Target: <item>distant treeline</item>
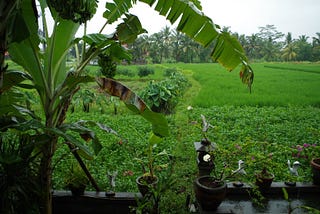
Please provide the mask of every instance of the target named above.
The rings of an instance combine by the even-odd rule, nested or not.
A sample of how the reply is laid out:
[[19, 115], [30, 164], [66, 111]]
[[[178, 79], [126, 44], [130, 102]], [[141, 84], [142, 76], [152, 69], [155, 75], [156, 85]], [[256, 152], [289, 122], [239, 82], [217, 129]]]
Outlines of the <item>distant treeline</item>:
[[[252, 61], [273, 61], [277, 62], [284, 61], [311, 61], [313, 62], [320, 61], [320, 32], [311, 38], [305, 35], [301, 35], [296, 39], [292, 38], [292, 34], [290, 32], [286, 34], [279, 32], [274, 25], [267, 25], [264, 27], [259, 27], [259, 33], [253, 34], [249, 36], [231, 32], [228, 27], [221, 28], [223, 32], [228, 32], [237, 38], [242, 45], [248, 58]], [[194, 42], [187, 36], [175, 30], [172, 30], [168, 27], [164, 27], [160, 32], [149, 35], [145, 34], [141, 36], [132, 44], [128, 46], [132, 51], [133, 63], [141, 64], [150, 63], [167, 63], [182, 62], [189, 63], [208, 62], [212, 61], [210, 56], [214, 43], [214, 41], [210, 47], [204, 48], [199, 44]]]

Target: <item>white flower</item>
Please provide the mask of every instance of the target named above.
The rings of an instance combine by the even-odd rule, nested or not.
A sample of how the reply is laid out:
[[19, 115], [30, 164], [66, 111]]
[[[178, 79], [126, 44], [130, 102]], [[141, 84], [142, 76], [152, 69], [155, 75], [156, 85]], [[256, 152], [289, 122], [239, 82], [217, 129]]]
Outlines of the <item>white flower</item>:
[[193, 107], [192, 106], [188, 106], [187, 109], [189, 111], [193, 109]]
[[208, 154], [207, 154], [203, 156], [203, 160], [206, 162], [209, 162], [211, 160], [211, 156]]

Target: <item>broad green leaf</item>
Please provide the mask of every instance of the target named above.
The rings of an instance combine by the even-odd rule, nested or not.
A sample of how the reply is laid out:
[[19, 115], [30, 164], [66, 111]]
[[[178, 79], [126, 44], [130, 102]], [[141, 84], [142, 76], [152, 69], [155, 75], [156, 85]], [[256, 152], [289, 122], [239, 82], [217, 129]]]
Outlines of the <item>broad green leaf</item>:
[[9, 52], [12, 59], [14, 61], [18, 64], [22, 66], [32, 77], [32, 79], [36, 87], [44, 89], [45, 88], [45, 84], [42, 77], [42, 69], [40, 59], [36, 50], [34, 50], [39, 48], [37, 47], [33, 47], [31, 42], [29, 38], [19, 43], [14, 43], [10, 44], [9, 48]]
[[151, 133], [149, 139], [149, 143], [152, 145], [158, 144], [162, 142], [163, 140], [164, 139], [158, 136], [153, 133]]
[[142, 28], [140, 21], [137, 16], [131, 15], [126, 15], [126, 18], [122, 19], [124, 20], [124, 22], [118, 25], [117, 28], [118, 37], [120, 42], [123, 43], [130, 43], [134, 42], [138, 35], [147, 32], [146, 30]]
[[50, 132], [55, 134], [63, 138], [67, 141], [75, 145], [79, 150], [77, 150], [77, 153], [83, 157], [89, 160], [91, 160], [93, 159], [93, 155], [89, 148], [82, 143], [82, 142], [78, 140], [74, 137], [57, 128], [46, 128], [46, 130], [50, 131]]
[[129, 109], [138, 114], [139, 114], [151, 123], [153, 128], [153, 133], [159, 136], [163, 137], [169, 134], [167, 121], [162, 114], [151, 111], [141, 98], [137, 96], [134, 92], [125, 86], [118, 82], [112, 79], [106, 78], [98, 78], [97, 81], [98, 85], [104, 90], [111, 95], [119, 97], [126, 105]]
[[103, 17], [107, 19], [107, 23], [110, 24], [111, 24], [118, 20], [122, 15], [126, 14], [133, 5], [133, 3], [136, 3], [136, 0], [115, 0], [111, 3], [112, 2], [107, 2], [105, 7], [106, 9], [107, 10], [103, 13]]
[[118, 43], [113, 43], [107, 48], [105, 52], [107, 53], [114, 58], [119, 60], [123, 60], [124, 59], [128, 61], [131, 61], [132, 57], [132, 55], [123, 47]]
[[85, 83], [94, 82], [95, 80], [93, 77], [89, 76], [81, 76], [75, 75], [72, 73], [70, 73], [66, 78], [62, 85], [62, 90], [60, 91], [65, 91], [69, 92], [70, 90], [74, 89], [81, 83]]
[[[33, 5], [31, 0], [27, 0], [22, 2], [21, 7], [21, 11], [23, 18], [21, 25], [25, 26], [20, 30], [16, 29], [11, 33], [18, 33], [28, 35], [30, 35], [23, 40], [24, 41], [20, 41], [21, 37], [19, 36], [13, 36], [16, 38], [20, 38], [18, 41], [13, 42], [9, 44], [9, 48], [8, 50], [13, 61], [17, 62], [20, 65], [31, 75], [33, 80], [35, 84], [38, 88], [45, 88], [45, 83], [43, 82], [42, 69], [39, 53], [39, 46], [40, 40], [38, 34], [38, 26], [37, 17], [34, 13]], [[22, 32], [22, 30], [27, 30], [27, 32]], [[17, 28], [19, 26], [13, 26]]]
[[96, 33], [93, 34], [89, 34], [82, 37], [83, 41], [84, 41], [91, 46], [93, 46], [97, 48], [101, 48], [106, 46], [115, 42], [114, 38], [113, 40], [114, 34], [108, 35]]
[[205, 16], [201, 10], [201, 6], [200, 2], [196, 0], [192, 1], [180, 0], [139, 0], [145, 3], [152, 7], [156, 3], [155, 10], [157, 11], [173, 24], [179, 20], [177, 30], [182, 32], [189, 36], [192, 39], [206, 47], [214, 43], [214, 48], [212, 51], [211, 57], [222, 65], [228, 70], [231, 71], [235, 69], [241, 62], [244, 68], [248, 75], [241, 75], [242, 82], [247, 83], [250, 88], [253, 80], [253, 71], [248, 65], [248, 61], [238, 40], [227, 33], [221, 32], [219, 26], [215, 25], [209, 17]]
[[99, 127], [102, 131], [113, 134], [117, 136], [119, 136], [117, 132], [103, 124], [93, 121], [81, 120], [74, 123], [66, 123], [64, 124], [60, 127], [64, 132], [69, 131], [67, 130], [79, 133], [82, 138], [87, 141], [92, 140], [92, 144], [91, 144], [95, 154], [96, 155], [101, 151], [102, 147], [102, 146], [98, 138], [92, 130], [86, 127], [87, 126], [95, 126]]
[[75, 123], [66, 123], [59, 127], [64, 131], [64, 132], [69, 131], [77, 132], [85, 141], [88, 141], [92, 140], [92, 144], [91, 145], [93, 149], [95, 155], [96, 155], [101, 151], [102, 147], [102, 146], [95, 134], [92, 130], [82, 125], [82, 123], [77, 122]]
[[31, 77], [27, 74], [21, 71], [9, 70], [8, 70], [4, 73], [3, 78], [4, 79], [2, 87], [0, 89], [0, 94], [1, 94], [5, 91], [10, 89], [12, 87], [17, 85], [23, 81], [29, 79], [30, 81]]
[[32, 120], [22, 121], [24, 122], [18, 121], [16, 121], [18, 122], [10, 127], [13, 128], [14, 128], [21, 131], [36, 130], [43, 129], [45, 128], [44, 123], [43, 125], [39, 119], [30, 119]]
[[67, 20], [61, 19], [55, 27], [54, 31], [49, 40], [45, 55], [45, 67], [48, 84], [52, 86], [50, 90], [55, 90], [57, 86], [61, 84], [65, 79], [67, 75], [66, 68], [66, 57], [75, 35], [80, 25], [71, 21]]

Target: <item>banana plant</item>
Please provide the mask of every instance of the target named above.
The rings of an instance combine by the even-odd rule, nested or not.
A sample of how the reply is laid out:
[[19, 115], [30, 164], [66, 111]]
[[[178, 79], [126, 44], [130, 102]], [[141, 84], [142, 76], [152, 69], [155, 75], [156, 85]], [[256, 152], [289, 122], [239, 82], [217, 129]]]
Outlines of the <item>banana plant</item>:
[[[0, 16], [5, 21], [0, 23], [0, 58], [1, 62], [0, 79], [0, 117], [5, 119], [6, 123], [2, 125], [0, 131], [5, 131], [10, 128], [26, 131], [31, 129], [42, 135], [38, 147], [42, 154], [39, 172], [41, 187], [43, 191], [42, 200], [42, 213], [52, 213], [51, 200], [52, 158], [56, 150], [60, 137], [68, 145], [78, 149], [77, 154], [90, 160], [94, 153], [98, 153], [101, 148], [99, 141], [90, 129], [82, 123], [69, 124], [65, 121], [72, 98], [82, 85], [94, 81], [106, 92], [123, 100], [129, 109], [140, 115], [152, 124], [153, 133], [157, 136], [163, 137], [168, 135], [167, 121], [163, 115], [151, 111], [143, 101], [132, 91], [120, 83], [112, 79], [90, 76], [85, 69], [89, 62], [100, 54], [107, 53], [115, 58], [130, 60], [131, 56], [121, 45], [135, 41], [138, 35], [146, 32], [137, 17], [129, 13], [129, 9], [135, 5], [138, 0], [116, 0], [106, 3], [104, 12], [105, 24], [99, 32], [92, 34], [85, 34], [80, 38], [76, 38], [76, 33], [81, 25], [86, 26], [86, 22], [96, 13], [97, 0], [5, 0], [0, 3]], [[240, 75], [243, 82], [251, 86], [253, 79], [253, 74], [243, 50], [239, 42], [228, 34], [220, 31], [220, 27], [201, 12], [201, 6], [199, 1], [173, 0], [139, 0], [153, 8], [172, 23], [178, 22], [178, 30], [186, 34], [196, 41], [206, 47], [214, 43], [214, 48], [211, 55], [213, 59], [221, 64], [230, 71], [242, 64]], [[28, 90], [35, 90], [39, 97], [42, 110], [38, 115], [18, 103], [18, 99], [12, 98], [16, 95], [12, 91], [18, 87]], [[66, 63], [68, 51], [73, 44], [82, 43], [83, 50], [79, 56], [77, 65], [69, 68]], [[4, 53], [8, 50], [12, 59], [24, 69], [16, 72], [8, 69], [4, 62]], [[74, 137], [70, 132], [75, 132], [92, 140], [93, 149], [88, 148], [83, 142]], [[113, 33], [106, 35], [101, 33], [106, 26], [114, 23], [120, 19], [122, 20]], [[54, 21], [52, 33], [47, 30], [47, 11]], [[38, 34], [40, 28], [38, 23], [39, 9], [41, 13], [44, 36]], [[97, 124], [106, 131], [111, 131], [102, 125]], [[40, 49], [40, 43], [43, 43], [44, 49]], [[22, 119], [17, 120], [16, 114]]]

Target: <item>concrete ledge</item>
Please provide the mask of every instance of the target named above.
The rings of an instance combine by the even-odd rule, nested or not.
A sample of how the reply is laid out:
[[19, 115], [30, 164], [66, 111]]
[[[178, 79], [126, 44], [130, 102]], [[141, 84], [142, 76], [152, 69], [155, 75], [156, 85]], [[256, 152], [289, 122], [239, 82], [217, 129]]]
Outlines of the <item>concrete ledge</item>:
[[[259, 207], [252, 203], [249, 191], [252, 187], [245, 183], [243, 187], [235, 187], [232, 183], [228, 183], [227, 198], [224, 200], [215, 213], [255, 214], [256, 213], [288, 213], [289, 207], [289, 202], [284, 199], [282, 190], [283, 186], [287, 190], [291, 204], [291, 208], [302, 206], [307, 206], [320, 209], [319, 197], [320, 195], [320, 186], [318, 186], [308, 183], [297, 182], [295, 187], [291, 187], [284, 184], [284, 182], [273, 182], [270, 189], [263, 195], [267, 198], [263, 203], [264, 207]], [[94, 192], [86, 191], [84, 195], [76, 197], [72, 196], [71, 191], [53, 191], [53, 213], [56, 214], [66, 213], [71, 214], [103, 214], [107, 213], [120, 214], [129, 214], [131, 206], [136, 206], [136, 197], [141, 198], [142, 197], [140, 193], [118, 192], [113, 196], [106, 196], [104, 192]], [[296, 208], [295, 213], [309, 213], [305, 210]], [[198, 213], [206, 214], [209, 212], [204, 212], [199, 210]]]
[[[301, 193], [299, 194], [308, 193], [319, 193], [320, 195], [320, 186], [305, 182], [296, 182], [296, 186], [289, 186], [284, 184], [286, 183], [282, 182], [272, 182], [270, 189], [265, 193], [276, 194], [283, 194], [282, 189], [283, 188], [285, 188], [288, 193], [288, 194]], [[227, 190], [229, 194], [246, 194], [248, 190], [252, 189], [253, 188], [249, 185], [245, 183], [243, 187], [235, 187], [232, 183], [228, 183], [228, 188]]]
[[66, 213], [71, 214], [101, 214], [110, 213], [121, 214], [125, 214], [130, 213], [130, 206], [136, 206], [136, 198], [140, 198], [142, 197], [140, 193], [117, 192], [114, 196], [106, 196], [104, 192], [93, 192], [87, 191], [81, 196], [73, 197], [70, 191], [53, 191], [53, 213], [56, 214]]
[[[252, 187], [246, 184], [242, 187], [235, 187], [232, 183], [228, 183], [227, 196], [226, 198], [214, 213], [222, 213], [245, 214], [268, 213], [288, 213], [289, 209], [296, 208], [294, 213], [314, 213], [313, 211], [309, 212], [303, 208], [299, 208], [299, 206], [306, 206], [314, 208], [320, 210], [320, 205], [319, 201], [320, 193], [320, 186], [317, 186], [310, 183], [297, 182], [295, 187], [288, 186], [283, 183], [285, 182], [273, 182], [269, 190], [264, 193], [265, 200], [261, 202], [260, 206], [252, 203], [252, 199], [248, 193]], [[282, 188], [284, 187], [288, 193], [290, 203], [284, 199]], [[199, 210], [198, 213], [205, 214], [211, 213]]]

